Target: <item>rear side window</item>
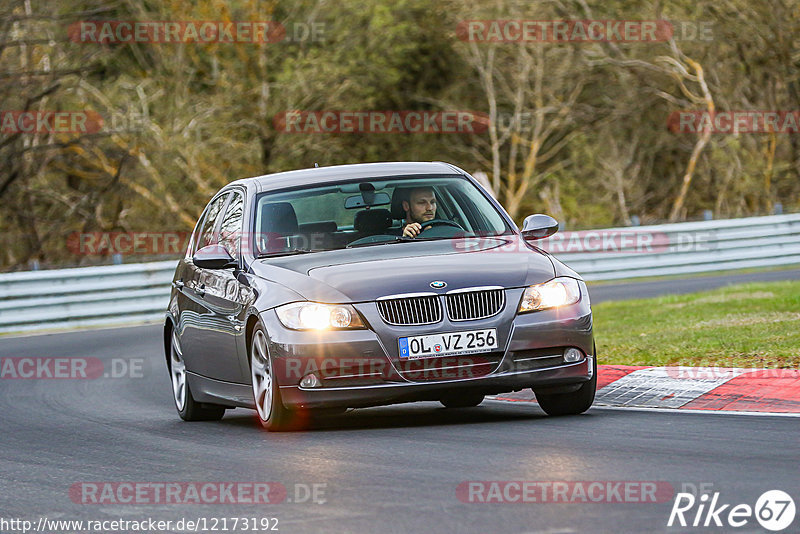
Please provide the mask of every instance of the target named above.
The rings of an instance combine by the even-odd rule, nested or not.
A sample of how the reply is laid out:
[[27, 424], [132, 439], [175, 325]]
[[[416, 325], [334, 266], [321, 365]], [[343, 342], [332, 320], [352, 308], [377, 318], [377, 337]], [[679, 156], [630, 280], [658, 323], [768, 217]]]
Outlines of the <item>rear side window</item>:
[[242, 195], [235, 191], [231, 200], [226, 210], [221, 223], [219, 233], [219, 243], [226, 248], [233, 258], [238, 260], [240, 256], [240, 245], [242, 230], [242, 224], [244, 201]]
[[217, 237], [214, 232], [217, 220], [228, 196], [228, 192], [213, 200], [206, 209], [201, 225], [199, 225], [199, 229], [194, 246], [194, 252], [205, 246], [217, 243]]

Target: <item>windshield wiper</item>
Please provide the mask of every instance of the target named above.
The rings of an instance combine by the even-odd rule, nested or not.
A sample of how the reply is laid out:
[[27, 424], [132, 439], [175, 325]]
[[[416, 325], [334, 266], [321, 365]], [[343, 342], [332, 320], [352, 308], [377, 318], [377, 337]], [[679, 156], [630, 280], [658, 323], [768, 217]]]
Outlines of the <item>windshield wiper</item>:
[[297, 248], [294, 249], [289, 249], [285, 250], [261, 253], [257, 256], [258, 259], [271, 257], [302, 254], [316, 252], [315, 250]]
[[345, 248], [355, 248], [373, 246], [390, 244], [410, 239], [400, 236], [396, 236], [391, 239], [380, 241], [375, 241], [360, 243], [356, 243], [348, 244]]
[[430, 241], [461, 238], [465, 236], [447, 236], [425, 237], [416, 237], [416, 238], [401, 236], [397, 236], [392, 239], [382, 241], [378, 241], [361, 243], [350, 244], [345, 248], [355, 248], [379, 245], [394, 244], [400, 242], [413, 242]]
[[449, 239], [455, 239], [467, 237], [473, 237], [471, 236], [464, 236], [458, 235], [460, 236], [445, 236], [427, 237], [405, 238], [403, 240], [414, 241], [431, 241]]

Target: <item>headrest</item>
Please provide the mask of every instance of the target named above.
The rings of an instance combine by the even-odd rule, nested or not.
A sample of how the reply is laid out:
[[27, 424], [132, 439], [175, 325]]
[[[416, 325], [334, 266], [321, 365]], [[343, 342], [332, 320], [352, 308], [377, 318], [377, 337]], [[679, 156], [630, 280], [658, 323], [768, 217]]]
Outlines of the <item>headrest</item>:
[[383, 209], [373, 209], [367, 210], [363, 210], [356, 213], [354, 220], [354, 228], [359, 232], [373, 234], [381, 233], [392, 225], [392, 219], [389, 210]]
[[402, 200], [408, 200], [410, 197], [411, 188], [407, 188], [399, 187], [394, 190], [391, 201], [391, 215], [393, 219], [406, 219], [406, 213], [402, 205]]
[[265, 234], [278, 234], [282, 236], [293, 235], [298, 234], [298, 224], [296, 214], [292, 205], [287, 202], [277, 202], [264, 205], [261, 212], [261, 232]]

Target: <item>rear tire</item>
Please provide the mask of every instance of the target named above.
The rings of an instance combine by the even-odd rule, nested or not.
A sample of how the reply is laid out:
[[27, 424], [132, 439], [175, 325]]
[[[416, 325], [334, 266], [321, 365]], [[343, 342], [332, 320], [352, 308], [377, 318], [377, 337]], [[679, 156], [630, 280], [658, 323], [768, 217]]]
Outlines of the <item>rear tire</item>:
[[577, 391], [566, 393], [555, 393], [549, 394], [539, 393], [534, 390], [537, 401], [542, 409], [550, 416], [577, 415], [586, 411], [592, 406], [595, 396], [597, 381], [597, 357], [595, 348], [593, 358], [593, 374], [591, 380], [584, 382]]
[[188, 381], [188, 377], [181, 347], [176, 333], [173, 328], [171, 334], [169, 368], [173, 391], [173, 395], [179, 416], [185, 421], [213, 421], [220, 420], [224, 415], [226, 408], [220, 405], [201, 403], [194, 400]]
[[447, 408], [460, 408], [475, 407], [481, 404], [486, 396], [480, 393], [457, 393], [459, 394], [454, 394], [444, 397], [439, 401]]
[[281, 398], [279, 384], [275, 377], [273, 361], [269, 353], [267, 337], [263, 327], [260, 323], [254, 328], [250, 347], [250, 366], [254, 400], [259, 421], [262, 427], [270, 431], [283, 431], [295, 429], [295, 424], [297, 420], [297, 414], [283, 405]]

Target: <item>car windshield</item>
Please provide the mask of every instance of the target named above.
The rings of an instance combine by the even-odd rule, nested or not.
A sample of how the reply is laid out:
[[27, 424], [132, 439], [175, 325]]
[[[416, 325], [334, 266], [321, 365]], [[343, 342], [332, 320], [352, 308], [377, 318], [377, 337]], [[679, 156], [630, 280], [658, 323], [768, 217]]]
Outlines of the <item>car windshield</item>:
[[[256, 198], [254, 245], [258, 256], [269, 256], [426, 240], [481, 236], [496, 236], [512, 232], [503, 217], [480, 189], [462, 176], [437, 176], [433, 177], [412, 177], [351, 181], [283, 191], [263, 193]], [[403, 237], [403, 228], [408, 223], [419, 223], [420, 231], [416, 238]]]

